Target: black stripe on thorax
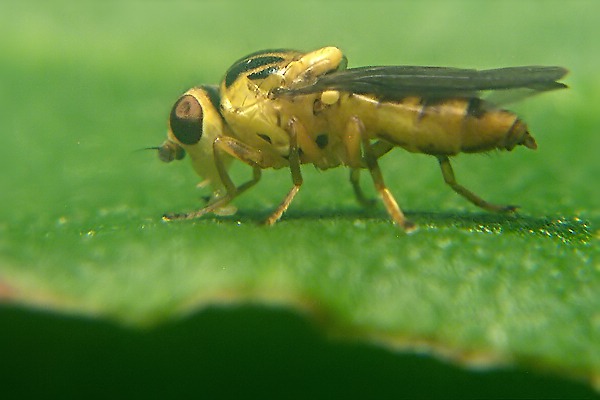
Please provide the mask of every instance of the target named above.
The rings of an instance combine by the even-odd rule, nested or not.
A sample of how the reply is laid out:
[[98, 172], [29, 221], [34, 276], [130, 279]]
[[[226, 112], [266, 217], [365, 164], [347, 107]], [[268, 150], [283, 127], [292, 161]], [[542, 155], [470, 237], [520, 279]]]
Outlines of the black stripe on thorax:
[[[259, 67], [280, 62], [285, 60], [284, 58], [279, 56], [268, 55], [264, 56], [247, 57], [235, 63], [227, 72], [225, 78], [225, 86], [228, 87], [241, 75], [246, 72], [259, 68]], [[268, 71], [267, 75], [275, 71], [277, 67], [274, 66], [257, 72], [255, 73], [264, 73]], [[273, 70], [270, 68], [276, 68]]]
[[262, 79], [267, 77], [272, 74], [276, 73], [280, 68], [277, 66], [269, 66], [262, 69], [252, 73], [248, 75], [248, 79], [253, 80]]

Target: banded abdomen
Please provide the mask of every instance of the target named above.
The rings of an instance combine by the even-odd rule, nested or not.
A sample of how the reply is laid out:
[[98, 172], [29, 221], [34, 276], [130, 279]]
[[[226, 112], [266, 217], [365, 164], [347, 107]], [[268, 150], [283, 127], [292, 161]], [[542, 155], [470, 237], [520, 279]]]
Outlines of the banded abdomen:
[[532, 149], [536, 149], [536, 142], [529, 133], [526, 125], [512, 112], [495, 108], [479, 98], [454, 98], [435, 100], [427, 100], [417, 97], [409, 97], [396, 101], [382, 101], [367, 95], [348, 94], [343, 96], [339, 104], [341, 114], [356, 115], [363, 121], [368, 134], [372, 137], [378, 137], [386, 140], [409, 151], [437, 155], [452, 155], [462, 152], [483, 152], [495, 149], [511, 150], [517, 145], [523, 145]]

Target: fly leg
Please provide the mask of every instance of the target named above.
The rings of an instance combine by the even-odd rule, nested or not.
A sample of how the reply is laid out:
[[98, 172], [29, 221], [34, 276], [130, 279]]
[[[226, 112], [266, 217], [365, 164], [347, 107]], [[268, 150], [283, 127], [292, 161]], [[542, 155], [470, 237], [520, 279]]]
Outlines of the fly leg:
[[[367, 167], [361, 151], [362, 131], [356, 127], [357, 122], [353, 118], [346, 128], [345, 134], [343, 137], [343, 142], [346, 152], [346, 164], [351, 166], [349, 177], [355, 196], [359, 204], [366, 208], [374, 207], [375, 200], [366, 197], [360, 185], [360, 168]], [[377, 159], [391, 150], [394, 145], [382, 140], [380, 140], [369, 146], [371, 147], [374, 159]]]
[[[360, 177], [360, 168], [350, 168], [350, 181], [352, 185], [355, 196], [357, 200], [362, 206], [366, 208], [372, 208], [375, 204], [375, 200], [370, 198], [366, 197], [360, 185], [359, 177]], [[371, 145], [371, 148], [373, 152], [373, 156], [377, 159], [379, 158], [391, 150], [394, 146], [388, 142], [380, 140]]]
[[305, 135], [304, 128], [298, 120], [295, 117], [290, 119], [287, 130], [290, 136], [290, 151], [288, 159], [293, 182], [293, 186], [284, 199], [277, 208], [265, 221], [265, 225], [272, 225], [280, 219], [282, 215], [287, 209], [302, 185], [303, 181], [300, 168], [300, 159], [298, 143], [298, 136]]
[[[213, 212], [225, 206], [229, 203], [236, 197], [258, 183], [261, 177], [261, 168], [265, 168], [272, 165], [277, 160], [268, 160], [263, 153], [258, 150], [248, 146], [230, 137], [218, 137], [213, 143], [213, 149], [215, 165], [221, 181], [225, 187], [226, 193], [222, 196], [217, 198], [205, 207], [194, 212], [177, 214], [167, 214], [163, 216], [163, 220], [185, 220], [198, 218], [208, 213]], [[248, 181], [239, 186], [235, 186], [228, 174], [227, 169], [223, 161], [222, 151], [253, 167], [253, 177]]]
[[447, 156], [437, 156], [445, 182], [457, 193], [465, 198], [477, 206], [488, 211], [495, 212], [514, 212], [519, 207], [511, 205], [506, 206], [493, 204], [486, 201], [481, 198], [461, 185], [457, 183], [451, 164]]
[[375, 204], [374, 200], [366, 197], [360, 185], [360, 168], [364, 168], [366, 167], [361, 150], [361, 130], [356, 128], [356, 122], [350, 121], [347, 126], [343, 138], [343, 142], [346, 153], [346, 164], [351, 166], [349, 178], [356, 198], [359, 204], [366, 208], [370, 208]]
[[348, 129], [347, 135], [351, 137], [358, 134], [361, 139], [363, 151], [363, 160], [371, 175], [376, 189], [383, 201], [387, 211], [393, 221], [407, 231], [411, 231], [416, 228], [415, 224], [407, 220], [390, 191], [385, 184], [377, 160], [382, 155], [376, 149], [366, 134], [364, 125], [360, 119], [356, 117], [352, 117], [347, 129]]
[[372, 208], [375, 204], [375, 200], [367, 197], [364, 193], [360, 185], [360, 180], [359, 182], [360, 174], [360, 168], [350, 168], [350, 180], [356, 199], [362, 206], [366, 208]]

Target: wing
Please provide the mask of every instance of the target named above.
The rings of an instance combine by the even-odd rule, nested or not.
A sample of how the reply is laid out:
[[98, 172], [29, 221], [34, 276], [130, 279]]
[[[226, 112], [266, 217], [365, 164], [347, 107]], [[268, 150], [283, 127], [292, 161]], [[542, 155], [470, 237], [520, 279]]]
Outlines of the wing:
[[482, 70], [439, 67], [406, 66], [374, 66], [348, 69], [321, 76], [311, 82], [288, 88], [280, 88], [273, 92], [275, 96], [290, 96], [315, 93], [327, 90], [337, 90], [360, 94], [372, 94], [383, 99], [398, 99], [408, 96], [418, 96], [426, 98], [463, 97], [476, 97], [480, 91], [519, 89], [526, 89], [537, 92], [566, 88], [566, 85], [556, 81], [568, 73], [566, 69], [561, 67], [529, 66]]

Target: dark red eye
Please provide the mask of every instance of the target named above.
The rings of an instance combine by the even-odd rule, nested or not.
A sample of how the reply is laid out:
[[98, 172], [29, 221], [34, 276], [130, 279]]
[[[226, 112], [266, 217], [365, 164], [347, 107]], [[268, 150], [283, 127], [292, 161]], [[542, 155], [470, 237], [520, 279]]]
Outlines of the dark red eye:
[[202, 135], [203, 115], [202, 107], [196, 98], [190, 95], [183, 95], [175, 104], [170, 115], [170, 127], [175, 137], [183, 144], [190, 145], [197, 143], [200, 139]]

